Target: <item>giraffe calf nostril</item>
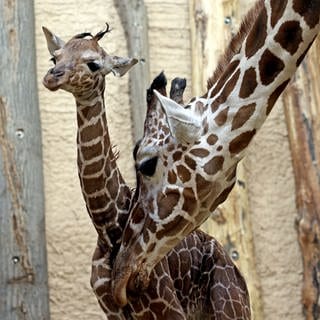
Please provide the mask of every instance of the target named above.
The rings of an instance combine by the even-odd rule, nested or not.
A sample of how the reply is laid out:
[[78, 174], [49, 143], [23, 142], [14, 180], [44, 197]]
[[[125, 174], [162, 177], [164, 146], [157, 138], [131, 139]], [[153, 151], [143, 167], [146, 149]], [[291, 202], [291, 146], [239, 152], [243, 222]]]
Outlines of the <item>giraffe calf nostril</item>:
[[60, 77], [64, 75], [65, 73], [65, 71], [64, 70], [52, 68], [50, 72], [50, 73], [56, 77]]

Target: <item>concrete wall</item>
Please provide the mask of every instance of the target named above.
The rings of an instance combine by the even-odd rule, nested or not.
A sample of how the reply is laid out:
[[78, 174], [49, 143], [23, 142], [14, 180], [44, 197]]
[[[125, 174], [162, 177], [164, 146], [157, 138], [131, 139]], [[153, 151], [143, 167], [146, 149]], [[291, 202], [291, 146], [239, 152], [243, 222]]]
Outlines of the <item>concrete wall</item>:
[[296, 216], [295, 197], [295, 190], [285, 120], [281, 103], [277, 103], [273, 111], [253, 142], [249, 149], [248, 155], [245, 160], [245, 165], [247, 172], [249, 195], [249, 203], [251, 211], [251, 218], [254, 241], [257, 272], [260, 280], [264, 319], [304, 319], [300, 299], [302, 280], [302, 262], [294, 224]]
[[[126, 55], [125, 36], [115, 9], [112, 0], [69, 1], [53, 0], [35, 0], [39, 90], [43, 138], [46, 207], [46, 224], [49, 271], [50, 303], [52, 320], [87, 319], [95, 320], [104, 319], [89, 286], [91, 256], [96, 242], [96, 235], [85, 209], [80, 190], [76, 167], [76, 145], [75, 141], [76, 125], [75, 104], [71, 95], [64, 92], [52, 93], [43, 88], [41, 80], [50, 65], [49, 58], [41, 28], [42, 24], [66, 40], [77, 33], [85, 31], [95, 32], [100, 30], [107, 20], [114, 30], [101, 42], [108, 52], [120, 55]], [[301, 261], [294, 228], [295, 209], [293, 180], [287, 136], [282, 109], [278, 106], [250, 148], [245, 164], [248, 174], [250, 205], [253, 214], [252, 218], [258, 271], [262, 287], [262, 297], [264, 305], [264, 319], [302, 319], [299, 296], [301, 283]], [[177, 76], [184, 76], [191, 84], [191, 56], [188, 0], [146, 0], [149, 22], [150, 62], [152, 78], [164, 69], [169, 80]], [[121, 79], [108, 76], [106, 94], [107, 112], [112, 141], [120, 150], [119, 165], [128, 182], [134, 184], [134, 176], [131, 158], [131, 125], [129, 116], [128, 75]], [[185, 94], [190, 97], [190, 88]]]

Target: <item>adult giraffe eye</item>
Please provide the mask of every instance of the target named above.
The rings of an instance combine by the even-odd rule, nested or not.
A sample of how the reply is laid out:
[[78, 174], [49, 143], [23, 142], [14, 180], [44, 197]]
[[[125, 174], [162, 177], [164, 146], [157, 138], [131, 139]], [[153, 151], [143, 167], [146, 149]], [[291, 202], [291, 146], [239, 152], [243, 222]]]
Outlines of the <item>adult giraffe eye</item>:
[[87, 65], [92, 72], [94, 72], [100, 69], [100, 65], [94, 62], [88, 62]]
[[55, 66], [56, 64], [56, 59], [57, 58], [53, 57], [49, 60], [52, 61]]
[[143, 162], [138, 166], [137, 170], [143, 174], [144, 175], [149, 177], [153, 176], [156, 170], [157, 163], [158, 159], [158, 157], [154, 157], [152, 158], [147, 160]]

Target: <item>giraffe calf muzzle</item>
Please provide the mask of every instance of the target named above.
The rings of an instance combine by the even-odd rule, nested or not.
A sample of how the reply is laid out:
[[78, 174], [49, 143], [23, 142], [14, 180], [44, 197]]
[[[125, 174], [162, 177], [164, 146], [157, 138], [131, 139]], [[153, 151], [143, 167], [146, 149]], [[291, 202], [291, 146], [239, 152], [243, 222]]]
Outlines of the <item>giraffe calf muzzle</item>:
[[149, 275], [147, 269], [145, 265], [137, 262], [136, 258], [130, 250], [128, 254], [128, 252], [125, 250], [119, 253], [115, 261], [113, 268], [113, 293], [114, 301], [118, 306], [123, 307], [127, 304], [129, 299], [132, 300], [139, 296], [148, 288], [149, 284]]
[[124, 267], [125, 271], [124, 273], [122, 270], [119, 272], [120, 276], [115, 277], [113, 289], [114, 297], [116, 304], [123, 308], [128, 302], [128, 299], [134, 300], [144, 292], [148, 288], [150, 280], [149, 276], [146, 270], [141, 268], [137, 271], [133, 271], [130, 267]]
[[55, 77], [58, 78], [62, 77], [65, 73], [65, 71], [61, 69], [52, 68], [49, 72]]
[[65, 83], [67, 78], [65, 70], [60, 68], [53, 68], [48, 71], [43, 80], [43, 83], [46, 88], [52, 91], [56, 91], [57, 90]]
[[114, 301], [120, 307], [124, 307], [128, 303], [127, 290], [128, 285], [131, 277], [135, 269], [135, 261], [131, 255], [126, 252], [120, 252], [116, 258], [113, 267], [113, 272], [112, 276], [113, 280], [113, 285], [112, 285]]

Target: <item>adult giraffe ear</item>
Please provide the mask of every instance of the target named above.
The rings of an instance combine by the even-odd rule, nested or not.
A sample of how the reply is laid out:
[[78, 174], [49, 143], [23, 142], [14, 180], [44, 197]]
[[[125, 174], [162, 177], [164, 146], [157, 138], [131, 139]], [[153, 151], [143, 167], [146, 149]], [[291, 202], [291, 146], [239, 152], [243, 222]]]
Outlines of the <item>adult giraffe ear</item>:
[[63, 47], [65, 43], [64, 42], [64, 41], [50, 31], [50, 30], [43, 26], [42, 29], [46, 38], [48, 50], [53, 57], [54, 52], [59, 49]]
[[116, 76], [122, 76], [134, 65], [138, 62], [138, 60], [134, 58], [129, 58], [114, 56], [107, 56], [106, 60], [105, 61], [105, 71], [107, 75], [110, 71], [111, 72]]
[[199, 117], [193, 113], [190, 109], [186, 109], [177, 103], [173, 100], [161, 95], [158, 91], [154, 90], [154, 92], [162, 107], [167, 117], [168, 124], [172, 135], [182, 144], [192, 144], [200, 138], [201, 134], [201, 122]]

